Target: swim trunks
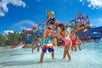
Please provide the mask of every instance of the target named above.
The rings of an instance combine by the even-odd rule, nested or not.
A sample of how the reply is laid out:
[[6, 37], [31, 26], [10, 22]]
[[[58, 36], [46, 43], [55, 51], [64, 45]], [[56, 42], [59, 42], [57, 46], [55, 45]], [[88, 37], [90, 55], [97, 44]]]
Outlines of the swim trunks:
[[46, 38], [43, 39], [43, 43], [42, 52], [45, 53], [46, 53], [47, 49], [48, 51], [49, 52], [54, 52], [54, 48], [52, 44], [50, 39]]

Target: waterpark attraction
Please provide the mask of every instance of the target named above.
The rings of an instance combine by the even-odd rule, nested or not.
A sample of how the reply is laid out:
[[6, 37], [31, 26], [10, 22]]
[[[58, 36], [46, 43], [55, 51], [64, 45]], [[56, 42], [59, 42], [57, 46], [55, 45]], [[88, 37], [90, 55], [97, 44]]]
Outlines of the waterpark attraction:
[[[89, 16], [84, 14], [78, 13], [73, 20], [72, 20], [65, 24], [65, 23], [62, 24], [64, 24], [66, 29], [69, 33], [74, 32], [79, 36], [80, 36], [81, 40], [85, 41], [89, 41], [88, 40], [96, 38], [101, 39], [102, 37], [102, 27], [97, 27], [93, 28], [90, 26], [90, 22], [88, 17]], [[47, 19], [36, 26], [32, 26], [32, 30], [24, 30], [26, 35], [26, 39], [24, 40], [26, 43], [27, 44], [31, 44], [34, 39], [34, 37], [38, 36], [43, 37], [43, 32], [45, 28], [49, 25], [49, 22], [54, 22], [55, 24], [56, 25], [61, 24], [61, 22], [57, 20], [56, 20], [54, 11], [49, 11], [47, 15]], [[55, 46], [59, 43], [58, 42], [56, 38], [55, 39], [54, 37], [55, 44], [54, 42]], [[56, 27], [54, 29], [56, 32]]]
[[[22, 40], [24, 43], [23, 45], [22, 42], [20, 44], [16, 45], [13, 47], [10, 48], [18, 49], [24, 47], [26, 45], [27, 47], [27, 44], [32, 44], [32, 43], [35, 38], [35, 37], [40, 36], [42, 38], [43, 38], [43, 34], [44, 30], [49, 24], [49, 22], [54, 22], [55, 24], [54, 32], [55, 30], [57, 33], [56, 26], [62, 23], [57, 20], [56, 20], [54, 11], [49, 11], [47, 15], [47, 19], [39, 24], [35, 26], [36, 25], [32, 26], [32, 29], [28, 30], [24, 29], [26, 30], [23, 30], [23, 32], [25, 35], [24, 39], [23, 37]], [[65, 24], [64, 22], [63, 24], [62, 22], [63, 25], [64, 24], [65, 27], [68, 32], [68, 33], [75, 32], [79, 37], [80, 35], [80, 37], [83, 41], [84, 36], [86, 32], [83, 31], [85, 31], [86, 29], [90, 30], [88, 29], [89, 27], [92, 32], [91, 28], [92, 29], [90, 26], [90, 22], [88, 16], [80, 13], [76, 15], [74, 19], [69, 22]], [[56, 46], [60, 46], [61, 44], [60, 45], [60, 40], [56, 37], [51, 37], [50, 39], [54, 40], [53, 41], [53, 45]], [[94, 37], [93, 36], [93, 34], [91, 33], [92, 36], [89, 37]], [[86, 35], [88, 38], [89, 36], [90, 35]], [[85, 33], [81, 33], [83, 32], [84, 32]], [[89, 32], [88, 30], [87, 32]], [[95, 34], [94, 36], [96, 36]]]
[[[54, 22], [56, 26], [62, 23], [55, 18], [55, 13], [53, 11], [49, 11], [48, 14], [47, 19], [43, 22], [39, 24], [36, 27], [35, 25], [31, 27], [33, 29], [29, 30], [26, 29], [22, 32], [24, 32], [26, 37], [21, 40], [24, 41], [14, 47], [6, 48], [0, 48], [0, 68], [18, 68], [18, 66], [22, 68], [22, 67], [33, 68], [42, 68], [40, 67], [47, 68], [61, 68], [65, 67], [74, 68], [102, 68], [102, 64], [101, 66], [102, 60], [99, 59], [102, 59], [102, 51], [101, 53], [102, 45], [101, 47], [102, 43], [100, 40], [102, 39], [102, 26], [93, 28], [93, 27], [90, 26], [91, 21], [90, 23], [88, 16], [89, 15], [82, 14], [80, 13], [75, 16], [75, 18], [67, 23], [63, 23], [65, 27], [65, 28], [68, 32], [69, 33], [73, 32], [77, 35], [78, 35], [81, 40], [85, 42], [82, 43], [82, 50], [77, 52], [71, 51], [72, 59], [69, 63], [67, 60], [61, 60], [62, 55], [63, 51], [62, 45], [60, 48], [60, 45], [58, 41], [59, 39], [56, 37], [51, 37], [50, 39], [54, 40], [55, 52], [56, 56], [55, 60], [51, 60], [48, 52], [45, 56], [44, 63], [42, 64], [38, 63], [39, 58], [41, 50], [38, 53], [35, 49], [33, 55], [31, 52], [31, 48], [22, 48], [28, 44], [32, 44], [33, 40], [38, 36], [42, 39], [43, 38], [43, 34], [45, 29], [49, 24], [49, 22]], [[56, 27], [54, 27], [54, 31], [56, 31], [57, 33]], [[99, 43], [94, 43], [96, 42], [101, 42]], [[93, 42], [91, 41], [89, 40], [93, 40]]]

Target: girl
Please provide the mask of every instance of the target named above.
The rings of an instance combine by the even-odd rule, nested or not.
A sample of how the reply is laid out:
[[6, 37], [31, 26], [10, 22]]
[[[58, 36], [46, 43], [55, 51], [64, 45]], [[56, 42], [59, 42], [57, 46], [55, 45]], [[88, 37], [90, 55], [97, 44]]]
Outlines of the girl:
[[74, 32], [72, 32], [70, 37], [72, 42], [72, 48], [71, 46], [72, 51], [75, 50], [73, 51], [77, 51], [77, 40], [78, 38]]
[[58, 34], [57, 35], [59, 39], [61, 39], [64, 46], [64, 50], [63, 59], [67, 58], [65, 57], [67, 56], [70, 62], [71, 58], [70, 53], [69, 54], [72, 44], [71, 40], [69, 36], [69, 35], [65, 29], [64, 25], [62, 24], [58, 24], [60, 25], [57, 25]]
[[73, 51], [77, 51], [77, 46], [79, 50], [81, 50], [81, 46], [82, 42], [79, 37], [74, 33], [76, 32], [72, 32], [71, 34], [71, 38], [70, 36], [72, 43], [72, 48], [71, 46], [72, 51], [75, 50]]

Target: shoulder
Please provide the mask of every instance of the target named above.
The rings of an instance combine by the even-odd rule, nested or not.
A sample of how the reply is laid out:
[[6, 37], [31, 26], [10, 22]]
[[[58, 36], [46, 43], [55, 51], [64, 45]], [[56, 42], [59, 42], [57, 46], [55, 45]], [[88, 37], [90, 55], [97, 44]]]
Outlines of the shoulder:
[[44, 32], [48, 31], [48, 29], [47, 27], [44, 31]]
[[63, 29], [62, 33], [66, 33], [68, 31], [64, 30]]

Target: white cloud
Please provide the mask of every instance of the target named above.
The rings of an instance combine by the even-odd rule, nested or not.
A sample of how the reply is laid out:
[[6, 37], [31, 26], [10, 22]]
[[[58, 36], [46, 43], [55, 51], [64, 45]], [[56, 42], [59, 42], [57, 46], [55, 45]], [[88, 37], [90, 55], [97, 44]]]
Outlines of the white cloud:
[[0, 16], [5, 16], [5, 14], [4, 13], [0, 11]]
[[30, 29], [32, 28], [28, 28], [25, 26], [21, 26], [18, 28], [25, 29]]
[[94, 8], [99, 9], [97, 8], [102, 8], [102, 0], [78, 0], [82, 3], [86, 3], [87, 2], [88, 3], [88, 7], [90, 7], [94, 9]]
[[31, 20], [23, 20], [19, 22], [17, 22], [17, 23], [13, 25], [12, 29], [15, 28], [19, 30], [28, 29], [32, 29], [32, 26], [37, 26], [37, 24]]
[[4, 34], [8, 34], [10, 31], [10, 33], [14, 33], [14, 31], [12, 30], [6, 30], [5, 29]]
[[92, 23], [94, 27], [102, 26], [102, 18], [94, 18], [96, 19], [92, 19], [91, 23]]
[[25, 29], [30, 30], [32, 29], [32, 26], [37, 26], [37, 24], [31, 20], [24, 20], [17, 22], [10, 28], [8, 29], [10, 30], [6, 30], [5, 29], [4, 34], [8, 34], [10, 31], [10, 33], [14, 33], [14, 31], [20, 32], [21, 31]]
[[0, 16], [5, 16], [5, 13], [7, 13], [9, 8], [8, 7], [9, 4], [11, 4], [15, 6], [19, 6], [26, 7], [25, 1], [24, 3], [22, 0], [1, 0], [0, 3]]
[[101, 23], [102, 23], [102, 18], [96, 20]]

